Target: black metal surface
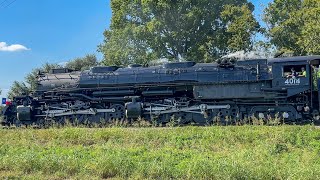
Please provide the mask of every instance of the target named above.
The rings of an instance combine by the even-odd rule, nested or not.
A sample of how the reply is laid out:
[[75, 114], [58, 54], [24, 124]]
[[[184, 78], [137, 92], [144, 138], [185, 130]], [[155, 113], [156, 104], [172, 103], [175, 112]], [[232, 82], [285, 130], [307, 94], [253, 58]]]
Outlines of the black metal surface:
[[[311, 79], [313, 70], [311, 65], [316, 66], [319, 62], [320, 56], [245, 60], [222, 66], [216, 63], [205, 63], [183, 62], [169, 63], [159, 66], [144, 67], [137, 65], [121, 68], [115, 66], [103, 67], [92, 67], [91, 70], [71, 72], [67, 70], [59, 70], [39, 76], [39, 88], [30, 96], [15, 98], [12, 105], [5, 108], [3, 113], [7, 122], [14, 123], [17, 115], [15, 109], [27, 100], [27, 106], [31, 107], [31, 119], [43, 114], [51, 106], [57, 106], [62, 109], [81, 101], [83, 108], [103, 109], [115, 106], [119, 111], [112, 113], [100, 113], [99, 117], [110, 118], [122, 117], [135, 118], [139, 115], [150, 119], [154, 118], [146, 113], [139, 112], [146, 108], [152, 109], [153, 104], [159, 107], [181, 108], [176, 106], [180, 104], [186, 104], [186, 106], [197, 106], [201, 104], [213, 105], [218, 104], [232, 104], [233, 110], [214, 110], [206, 112], [173, 112], [157, 117], [163, 122], [168, 121], [163, 117], [177, 116], [192, 122], [204, 122], [211, 121], [215, 116], [228, 115], [235, 118], [238, 113], [242, 118], [251, 114], [268, 113], [268, 109], [263, 112], [263, 107], [270, 107], [283, 113], [289, 112], [295, 115], [294, 119], [311, 116], [311, 111], [319, 110], [319, 101], [310, 98], [318, 96], [318, 91], [313, 91]], [[300, 80], [290, 80], [282, 75], [284, 66], [293, 66], [302, 65], [306, 67], [307, 77], [296, 77]], [[140, 102], [128, 102], [137, 96]], [[78, 117], [83, 119], [88, 117]]]

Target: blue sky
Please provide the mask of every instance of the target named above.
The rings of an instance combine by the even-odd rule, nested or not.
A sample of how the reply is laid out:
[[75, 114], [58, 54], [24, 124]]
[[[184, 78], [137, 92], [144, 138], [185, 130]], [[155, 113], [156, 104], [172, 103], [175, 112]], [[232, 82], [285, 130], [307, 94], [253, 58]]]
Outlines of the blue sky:
[[[103, 31], [109, 27], [111, 16], [110, 0], [93, 0], [89, 1], [69, 0], [0, 0], [0, 65], [1, 69], [0, 74], [0, 87], [3, 91], [2, 96], [5, 96], [13, 81], [23, 81], [26, 74], [30, 72], [32, 69], [40, 66], [46, 62], [55, 63], [64, 62], [77, 57], [81, 57], [89, 53], [95, 53], [100, 59], [103, 56], [97, 52], [97, 45], [103, 41]], [[255, 14], [258, 18], [261, 13], [262, 9], [261, 5], [270, 2], [270, 0], [251, 0], [256, 7]], [[15, 44], [23, 46], [10, 46]], [[22, 51], [12, 51], [20, 49]], [[22, 50], [25, 48], [29, 50]]]

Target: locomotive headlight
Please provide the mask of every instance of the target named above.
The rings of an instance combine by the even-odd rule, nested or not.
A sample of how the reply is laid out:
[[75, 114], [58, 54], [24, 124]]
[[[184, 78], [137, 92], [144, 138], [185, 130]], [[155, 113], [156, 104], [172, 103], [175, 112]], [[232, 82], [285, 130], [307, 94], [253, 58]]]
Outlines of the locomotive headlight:
[[284, 119], [288, 119], [289, 117], [289, 113], [285, 112], [283, 112], [282, 116]]

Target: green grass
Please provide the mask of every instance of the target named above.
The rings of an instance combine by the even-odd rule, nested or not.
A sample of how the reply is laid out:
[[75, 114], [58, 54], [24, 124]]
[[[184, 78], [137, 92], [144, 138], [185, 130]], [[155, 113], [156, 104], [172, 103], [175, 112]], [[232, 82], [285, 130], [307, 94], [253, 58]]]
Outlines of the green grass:
[[116, 128], [94, 129], [78, 128], [46, 129], [41, 130], [23, 129], [0, 130], [0, 178], [51, 179], [62, 179], [66, 178], [79, 179], [105, 179], [109, 178], [118, 179], [228, 179], [320, 179], [320, 129], [312, 126], [278, 126], [274, 127], [262, 126], [230, 126], [228, 127], [188, 127], [166, 128]]

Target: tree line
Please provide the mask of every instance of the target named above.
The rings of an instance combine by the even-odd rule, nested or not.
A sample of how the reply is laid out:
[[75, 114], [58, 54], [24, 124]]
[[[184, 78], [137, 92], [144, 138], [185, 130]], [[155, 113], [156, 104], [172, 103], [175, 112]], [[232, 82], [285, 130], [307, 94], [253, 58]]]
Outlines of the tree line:
[[[104, 42], [98, 46], [98, 51], [103, 54], [103, 60], [98, 61], [95, 55], [89, 55], [69, 61], [64, 67], [79, 70], [84, 70], [97, 65], [112, 65], [125, 66], [129, 64], [147, 64], [153, 60], [164, 58], [173, 61], [181, 59], [199, 62], [212, 62], [224, 55], [241, 50], [247, 52], [254, 50], [268, 52], [275, 51], [286, 52], [295, 55], [303, 55], [320, 54], [320, 0], [275, 0], [267, 5], [262, 14], [266, 27], [261, 26], [259, 21], [255, 17], [253, 13], [255, 6], [247, 0], [201, 0], [197, 1], [193, 0], [111, 0], [112, 16], [110, 28], [104, 31]], [[46, 63], [42, 67], [32, 70], [25, 78], [24, 82], [14, 82], [8, 95], [10, 99], [18, 94], [27, 94], [37, 88], [36, 76], [39, 71], [47, 72], [51, 69], [62, 67], [57, 64]], [[262, 41], [255, 41], [257, 33], [264, 37]]]
[[[268, 50], [273, 49], [298, 55], [320, 54], [320, 0], [275, 0], [267, 5], [262, 15], [266, 27], [262, 27], [253, 14], [254, 9], [254, 5], [246, 0], [202, 0], [198, 1], [190, 0], [176, 0], [172, 1], [162, 0], [112, 0], [111, 5], [113, 14], [110, 28], [104, 32], [105, 40], [99, 47], [99, 51], [104, 54], [103, 64], [108, 65], [126, 65], [130, 63], [138, 63], [143, 64], [158, 58], [164, 58], [175, 60], [180, 58], [200, 62], [211, 62], [224, 55], [233, 52], [243, 50], [247, 52], [254, 50]], [[262, 42], [257, 42], [253, 39], [258, 33], [266, 39]]]

